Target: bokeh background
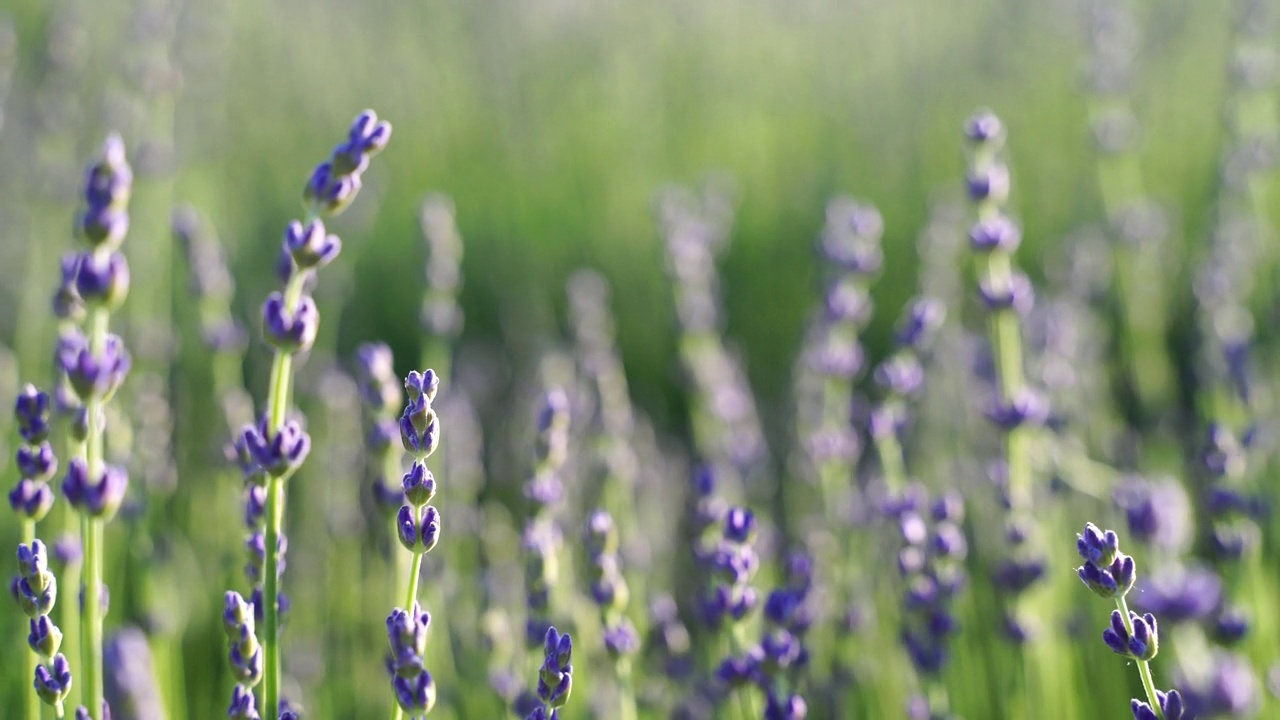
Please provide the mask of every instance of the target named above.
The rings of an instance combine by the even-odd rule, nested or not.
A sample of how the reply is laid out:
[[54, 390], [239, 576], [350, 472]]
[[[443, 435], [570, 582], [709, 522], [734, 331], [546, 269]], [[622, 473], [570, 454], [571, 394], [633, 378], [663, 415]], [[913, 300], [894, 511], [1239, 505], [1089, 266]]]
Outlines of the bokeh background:
[[[1055, 276], [1068, 238], [1107, 233], [1110, 204], [1139, 195], [1160, 207], [1165, 228], [1159, 261], [1144, 268], [1164, 289], [1157, 301], [1168, 318], [1165, 346], [1178, 381], [1168, 403], [1195, 415], [1193, 279], [1214, 234], [1225, 149], [1238, 138], [1240, 18], [1268, 3], [1173, 0], [1122, 3], [1125, 19], [1111, 36], [1098, 27], [1096, 3], [1072, 0], [828, 0], [466, 1], [8, 0], [0, 9], [0, 340], [4, 347], [5, 407], [17, 377], [47, 386], [55, 327], [47, 308], [60, 254], [71, 247], [82, 170], [110, 130], [122, 133], [137, 172], [129, 250], [135, 285], [121, 324], [142, 341], [178, 351], [166, 377], [179, 491], [147, 511], [190, 531], [171, 547], [138, 529], [117, 529], [115, 569], [128, 579], [112, 612], [142, 625], [161, 606], [185, 632], [177, 643], [155, 645], [172, 717], [220, 717], [229, 686], [216, 614], [222, 589], [234, 585], [239, 554], [232, 529], [203, 527], [202, 503], [221, 503], [233, 526], [238, 489], [211, 453], [223, 429], [210, 404], [182, 257], [169, 229], [172, 207], [189, 203], [206, 217], [227, 250], [236, 283], [233, 310], [253, 331], [244, 377], [255, 397], [264, 393], [270, 354], [256, 338], [260, 301], [272, 288], [282, 228], [299, 213], [300, 187], [361, 108], [373, 108], [396, 128], [389, 147], [367, 173], [360, 201], [332, 225], [346, 241], [343, 257], [321, 284], [322, 337], [299, 382], [311, 386], [310, 408], [324, 404], [326, 369], [347, 366], [358, 343], [381, 338], [395, 350], [401, 372], [414, 367], [426, 344], [417, 318], [424, 284], [419, 208], [428, 192], [451, 196], [465, 247], [460, 302], [466, 317], [454, 368], [469, 383], [487, 430], [515, 438], [495, 443], [488, 473], [515, 488], [526, 469], [533, 404], [526, 390], [546, 354], [567, 345], [565, 281], [579, 267], [597, 268], [610, 283], [619, 346], [634, 402], [663, 439], [688, 435], [688, 403], [680, 381], [676, 321], [654, 200], [669, 186], [711, 187], [733, 200], [731, 242], [721, 264], [727, 337], [740, 350], [779, 467], [784, 464], [795, 359], [819, 291], [820, 267], [814, 248], [829, 198], [847, 193], [878, 206], [884, 218], [884, 271], [872, 292], [878, 311], [864, 337], [869, 357], [887, 353], [898, 308], [918, 291], [919, 239], [937, 207], [962, 206], [966, 162], [960, 129], [975, 108], [990, 107], [1005, 120], [1014, 190], [1008, 208], [1025, 230], [1018, 260], [1037, 283]], [[378, 667], [359, 668], [355, 658], [375, 658], [383, 612], [352, 599], [299, 617], [297, 632], [364, 611], [369, 622], [342, 636], [360, 653], [298, 672], [315, 686], [326, 672], [370, 680], [312, 701], [313, 717], [377, 717], [384, 701]], [[1093, 118], [1120, 102], [1138, 123], [1118, 172], [1102, 158]], [[1118, 370], [1118, 413], [1141, 430], [1169, 425], [1145, 416]], [[13, 707], [23, 685], [0, 662], [0, 707]], [[1122, 716], [1129, 680], [1117, 679], [1095, 692]], [[1261, 327], [1275, 317], [1266, 282], [1248, 301]], [[1274, 125], [1275, 86], [1269, 85], [1249, 118]], [[1265, 183], [1255, 205], [1275, 208], [1280, 192]], [[1099, 71], [1099, 33], [1117, 45]], [[458, 717], [493, 717], [480, 701]], [[155, 339], [148, 328], [171, 324], [178, 332]], [[1182, 461], [1176, 451], [1156, 461], [1163, 470]], [[849, 716], [888, 718], [867, 705]], [[1105, 74], [1118, 63], [1122, 77], [1110, 88]], [[1119, 364], [1110, 334], [1100, 342]]]

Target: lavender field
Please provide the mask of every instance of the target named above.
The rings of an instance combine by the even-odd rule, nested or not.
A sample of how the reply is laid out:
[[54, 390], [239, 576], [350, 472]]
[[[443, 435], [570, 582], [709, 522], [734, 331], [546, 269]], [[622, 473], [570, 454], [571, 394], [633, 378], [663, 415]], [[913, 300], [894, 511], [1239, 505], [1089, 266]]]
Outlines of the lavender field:
[[1280, 1], [984, 0], [653, 0], [641, 3], [166, 0], [11, 0], [0, 6], [0, 443], [7, 601], [0, 622], [0, 718], [13, 720], [714, 719], [1031, 720], [1280, 718], [1280, 184]]

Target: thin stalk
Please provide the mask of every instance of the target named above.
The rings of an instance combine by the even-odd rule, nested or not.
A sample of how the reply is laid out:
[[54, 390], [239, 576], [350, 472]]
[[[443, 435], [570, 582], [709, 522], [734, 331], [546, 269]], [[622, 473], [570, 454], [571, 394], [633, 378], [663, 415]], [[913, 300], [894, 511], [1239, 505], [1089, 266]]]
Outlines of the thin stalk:
[[906, 486], [907, 480], [903, 448], [895, 433], [891, 431], [875, 439], [876, 448], [887, 489], [894, 496]]
[[[279, 592], [279, 539], [283, 530], [285, 506], [284, 478], [269, 479], [266, 510], [265, 551], [263, 586], [263, 625], [261, 641], [263, 648], [264, 671], [263, 682], [263, 708], [271, 717], [278, 713], [280, 689], [279, 611], [277, 599]], [[292, 381], [292, 354], [276, 349], [271, 370], [268, 394], [268, 433], [273, 437], [283, 427], [286, 417]], [[299, 272], [291, 276], [285, 288], [284, 299], [286, 311], [291, 314], [296, 310], [303, 291], [305, 273]], [[307, 214], [307, 223], [315, 217], [314, 206]]]
[[[83, 648], [84, 699], [91, 718], [101, 720], [104, 697], [103, 654], [103, 609], [102, 604], [103, 562], [103, 520], [86, 516], [81, 527], [85, 562], [83, 597]], [[104, 471], [104, 422], [103, 398], [93, 397], [86, 402], [88, 429], [85, 454], [89, 477], [98, 479]], [[100, 360], [104, 355], [108, 331], [109, 313], [104, 307], [91, 309], [89, 342], [92, 355]]]
[[[752, 720], [763, 717], [758, 707], [752, 687], [748, 685], [739, 689], [737, 693], [742, 720]], [[732, 647], [735, 654], [745, 652], [749, 645], [745, 635], [746, 628], [742, 622], [735, 622], [733, 626], [731, 636]]]
[[[1147, 698], [1148, 704], [1152, 707], [1158, 718], [1164, 719], [1163, 711], [1158, 701], [1156, 689], [1148, 662], [1144, 660], [1135, 660]], [[1132, 636], [1134, 629], [1125, 597], [1121, 595], [1116, 598], [1116, 605], [1122, 616], [1126, 631]]]
[[[41, 699], [33, 692], [27, 692], [25, 703], [25, 712], [27, 720], [40, 720], [41, 710]], [[39, 662], [37, 654], [29, 648], [24, 656], [25, 663], [24, 674], [24, 682], [32, 682]], [[30, 519], [23, 519], [21, 526], [21, 542], [30, 546], [35, 538], [35, 522]]]
[[637, 720], [638, 715], [632, 669], [631, 658], [623, 656], [619, 658], [617, 662], [618, 703], [618, 720]]

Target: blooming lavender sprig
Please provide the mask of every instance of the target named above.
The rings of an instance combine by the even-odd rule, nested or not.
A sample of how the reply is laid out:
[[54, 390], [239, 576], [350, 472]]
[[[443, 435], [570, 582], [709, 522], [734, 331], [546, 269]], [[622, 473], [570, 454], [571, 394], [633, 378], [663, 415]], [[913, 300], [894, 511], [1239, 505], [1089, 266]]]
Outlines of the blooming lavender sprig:
[[564, 488], [560, 473], [568, 454], [569, 404], [568, 397], [562, 390], [554, 389], [545, 394], [537, 419], [537, 435], [535, 443], [535, 461], [533, 471], [524, 488], [524, 494], [530, 509], [524, 528], [522, 542], [526, 560], [525, 572], [527, 617], [525, 631], [526, 644], [532, 650], [543, 642], [551, 625], [550, 595], [559, 577], [559, 554], [562, 538], [553, 513], [563, 500]]
[[809, 652], [804, 641], [814, 619], [810, 598], [813, 582], [813, 560], [806, 552], [796, 552], [788, 560], [786, 583], [770, 592], [763, 605], [764, 629], [758, 652], [752, 654], [761, 659], [757, 680], [766, 698], [764, 717], [768, 720], [801, 720], [807, 716], [807, 704], [799, 691], [800, 673], [809, 664]]
[[732, 653], [720, 662], [715, 674], [718, 682], [731, 692], [736, 691], [746, 717], [759, 717], [754, 695], [747, 686], [756, 678], [764, 660], [763, 651], [746, 640], [744, 620], [759, 604], [759, 595], [750, 583], [759, 568], [759, 557], [753, 545], [756, 534], [756, 517], [750, 509], [733, 506], [724, 516], [721, 540], [711, 560], [715, 583], [702, 603], [703, 618], [710, 627], [727, 632]]
[[8, 495], [11, 508], [24, 522], [24, 542], [30, 542], [34, 531], [34, 525], [46, 516], [54, 502], [54, 495], [47, 482], [56, 474], [58, 463], [49, 441], [51, 408], [49, 395], [28, 384], [23, 387], [15, 403], [15, 419], [22, 442], [16, 453], [16, 462], [20, 478]]
[[[67, 659], [59, 651], [63, 635], [50, 616], [57, 599], [57, 579], [48, 567], [48, 554], [44, 543], [37, 539], [30, 542], [19, 544], [17, 552], [19, 575], [12, 584], [11, 590], [20, 607], [29, 619], [28, 645], [32, 653], [40, 662], [29, 668], [37, 697], [54, 708], [58, 718], [64, 715], [63, 702], [71, 690], [72, 677]], [[28, 705], [28, 716], [39, 716], [38, 707], [34, 713]]]
[[88, 335], [76, 330], [63, 334], [56, 361], [83, 409], [84, 454], [69, 461], [62, 491], [71, 506], [81, 513], [85, 568], [84, 602], [82, 606], [84, 698], [89, 709], [84, 715], [100, 720], [108, 713], [104, 697], [103, 640], [106, 589], [103, 583], [103, 525], [115, 515], [125, 495], [128, 481], [125, 469], [104, 463], [105, 406], [121, 385], [132, 363], [121, 337], [109, 333], [110, 314], [123, 303], [129, 288], [129, 268], [120, 249], [130, 222], [127, 207], [132, 185], [132, 172], [126, 160], [124, 145], [117, 135], [107, 137], [100, 160], [89, 168], [83, 194], [85, 208], [76, 225], [87, 248], [75, 263], [75, 289], [87, 311]]
[[401, 476], [401, 451], [396, 448], [395, 441], [399, 433], [398, 417], [403, 405], [402, 383], [395, 375], [393, 353], [385, 343], [365, 343], [357, 349], [356, 376], [365, 422], [365, 443], [374, 500], [378, 507], [389, 515], [394, 514], [404, 502], [403, 489], [394, 481]]
[[1006, 133], [1002, 122], [990, 111], [980, 111], [969, 119], [964, 132], [970, 143], [970, 166], [967, 180], [968, 192], [976, 208], [977, 220], [969, 232], [970, 244], [978, 259], [980, 296], [988, 310], [990, 343], [996, 366], [998, 393], [987, 415], [1004, 435], [1004, 456], [994, 469], [1007, 513], [1006, 540], [1011, 552], [996, 570], [996, 579], [1006, 593], [1006, 624], [1009, 636], [1018, 642], [1030, 638], [1029, 618], [1020, 617], [1020, 596], [1043, 575], [1043, 560], [1035, 550], [1029, 526], [1021, 519], [1029, 516], [1033, 488], [1030, 456], [1031, 426], [1046, 421], [1048, 413], [1047, 402], [1027, 385], [1024, 377], [1021, 318], [1030, 309], [1033, 299], [1031, 281], [1014, 267], [1013, 255], [1021, 241], [1021, 230], [1002, 211], [1010, 190], [1009, 170], [997, 157]]
[[629, 589], [622, 573], [618, 556], [618, 531], [611, 515], [606, 511], [597, 509], [588, 515], [584, 537], [591, 597], [600, 610], [605, 648], [613, 661], [619, 688], [618, 720], [635, 720], [637, 713], [631, 674], [632, 657], [639, 649], [639, 635], [625, 612], [629, 599]]
[[559, 720], [559, 710], [568, 702], [572, 689], [573, 670], [572, 661], [572, 639], [568, 633], [561, 633], [552, 625], [547, 629], [543, 644], [544, 650], [544, 660], [539, 670], [536, 686], [537, 703], [527, 715], [524, 720]]
[[274, 713], [280, 705], [280, 612], [279, 573], [281, 538], [283, 534], [286, 479], [298, 468], [309, 449], [309, 440], [297, 422], [287, 419], [294, 355], [309, 349], [317, 336], [319, 319], [316, 303], [307, 293], [308, 280], [339, 255], [341, 240], [328, 232], [321, 218], [337, 216], [354, 200], [362, 184], [361, 177], [371, 158], [387, 146], [392, 126], [368, 109], [357, 116], [348, 132], [348, 137], [334, 148], [329, 159], [316, 167], [304, 188], [305, 218], [290, 222], [285, 231], [279, 269], [285, 285], [282, 291], [270, 293], [263, 306], [263, 332], [266, 340], [275, 350], [271, 370], [266, 414], [260, 426], [246, 429], [244, 437], [253, 457], [267, 474], [264, 541], [266, 550], [263, 567], [263, 612], [262, 643], [264, 654], [263, 706]]
[[1077, 534], [1077, 551], [1084, 563], [1076, 570], [1082, 582], [1100, 597], [1112, 599], [1117, 607], [1111, 614], [1110, 625], [1101, 634], [1105, 643], [1113, 652], [1136, 662], [1146, 696], [1146, 701], [1132, 700], [1131, 707], [1135, 720], [1180, 720], [1183, 712], [1182, 698], [1176, 689], [1164, 694], [1156, 690], [1149, 663], [1156, 656], [1159, 646], [1157, 620], [1152, 614], [1139, 615], [1128, 608], [1126, 596], [1136, 580], [1135, 560], [1120, 551], [1118, 535], [1112, 530], [1102, 531], [1092, 523], [1087, 523], [1082, 533]]
[[425, 716], [434, 707], [436, 696], [435, 685], [423, 658], [430, 615], [422, 611], [417, 598], [423, 556], [437, 545], [441, 526], [439, 511], [430, 503], [436, 493], [436, 481], [425, 461], [438, 447], [440, 442], [440, 423], [432, 404], [439, 390], [439, 377], [432, 369], [421, 372], [411, 371], [403, 383], [408, 399], [400, 419], [400, 434], [403, 447], [413, 458], [411, 468], [402, 477], [403, 504], [396, 517], [396, 530], [399, 541], [411, 554], [404, 610], [396, 607], [386, 621], [391, 649], [388, 667], [397, 704], [393, 711], [393, 720], [399, 720], [406, 712], [412, 717]]
[[946, 692], [939, 679], [949, 656], [948, 643], [958, 628], [952, 606], [968, 581], [964, 566], [968, 545], [962, 529], [964, 503], [959, 494], [951, 493], [936, 498], [929, 506], [906, 509], [899, 517], [899, 528], [905, 543], [898, 556], [898, 567], [905, 584], [902, 625], [902, 640], [913, 664], [928, 690], [915, 700], [928, 717], [944, 717], [948, 712]]

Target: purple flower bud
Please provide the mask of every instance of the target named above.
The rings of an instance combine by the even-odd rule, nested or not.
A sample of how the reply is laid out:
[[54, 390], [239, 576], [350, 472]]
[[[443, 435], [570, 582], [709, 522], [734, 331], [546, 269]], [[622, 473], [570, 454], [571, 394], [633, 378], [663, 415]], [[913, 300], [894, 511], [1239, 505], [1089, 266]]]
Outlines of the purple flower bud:
[[46, 614], [29, 620], [29, 626], [28, 643], [32, 650], [46, 660], [51, 660], [58, 650], [63, 637], [60, 630]]
[[261, 485], [251, 484], [245, 488], [245, 511], [244, 518], [246, 526], [252, 530], [261, 529], [265, 523], [267, 492], [266, 488]]
[[640, 641], [637, 631], [628, 619], [622, 618], [619, 622], [605, 628], [603, 640], [606, 648], [611, 657], [615, 659], [625, 656], [634, 655], [640, 649]]
[[54, 495], [48, 484], [23, 477], [8, 495], [11, 507], [18, 515], [33, 522], [38, 522], [46, 516], [54, 503]]
[[967, 179], [967, 188], [971, 199], [976, 202], [990, 202], [1002, 204], [1007, 200], [1010, 187], [1010, 181], [1008, 169], [1002, 162], [992, 162], [984, 167], [971, 169]]
[[874, 376], [875, 381], [894, 395], [901, 397], [911, 397], [917, 394], [923, 385], [924, 377], [924, 370], [917, 356], [912, 353], [900, 352], [891, 357], [877, 367]]
[[36, 668], [34, 682], [36, 694], [47, 704], [55, 706], [62, 702], [70, 692], [72, 677], [69, 664], [65, 657], [61, 654], [56, 654], [48, 665], [41, 665]]
[[111, 310], [119, 307], [127, 295], [130, 284], [130, 274], [125, 256], [117, 251], [104, 255], [87, 253], [79, 263], [76, 278], [76, 291], [86, 304], [99, 305]]
[[128, 485], [128, 477], [124, 467], [108, 465], [97, 478], [90, 478], [87, 465], [82, 458], [75, 458], [69, 463], [66, 477], [63, 484], [63, 493], [70, 504], [80, 512], [89, 514], [91, 517], [109, 519], [114, 516], [123, 501]]
[[[43, 576], [48, 573], [48, 559], [46, 546], [40, 539], [34, 539], [30, 544], [20, 543], [17, 552], [20, 575], [24, 578], [32, 579], [36, 577]], [[43, 583], [37, 586], [43, 588]]]
[[40, 444], [48, 438], [50, 430], [49, 422], [51, 414], [50, 399], [47, 393], [38, 390], [35, 386], [28, 383], [20, 391], [15, 402], [15, 417], [20, 434], [25, 443], [32, 445]]
[[1014, 271], [1008, 278], [1007, 282], [998, 283], [990, 277], [983, 277], [979, 283], [979, 292], [985, 306], [990, 311], [1012, 310], [1020, 316], [1025, 316], [1034, 306], [1034, 289], [1028, 277], [1020, 272]]
[[725, 518], [725, 538], [731, 542], [742, 544], [751, 543], [755, 535], [756, 523], [754, 514], [751, 510], [740, 507], [734, 507], [729, 510]]
[[36, 445], [28, 445], [20, 447], [16, 454], [16, 463], [22, 478], [31, 480], [41, 483], [46, 482], [57, 472], [58, 464], [51, 445], [46, 441]]
[[74, 533], [65, 533], [54, 543], [51, 552], [53, 558], [63, 565], [67, 565], [80, 562], [82, 558], [82, 550], [79, 537]]
[[764, 720], [804, 720], [807, 716], [807, 706], [804, 700], [800, 695], [792, 694], [780, 696], [771, 691], [767, 695]]
[[406, 408], [400, 420], [400, 432], [402, 444], [405, 450], [419, 459], [424, 459], [434, 452], [440, 441], [439, 425], [437, 415], [427, 402], [411, 402]]
[[416, 518], [416, 511], [408, 505], [403, 505], [397, 515], [396, 521], [397, 535], [400, 542], [405, 548], [411, 551], [416, 551], [418, 543], [418, 530]]
[[415, 507], [420, 508], [428, 504], [434, 497], [436, 493], [436, 482], [433, 475], [423, 462], [415, 461], [411, 467], [409, 472], [404, 475], [402, 481], [403, 492], [406, 502]]
[[287, 477], [297, 470], [305, 460], [310, 451], [310, 437], [297, 421], [291, 419], [286, 421], [277, 433], [270, 435], [267, 426], [267, 420], [264, 416], [256, 425], [247, 426], [242, 432], [243, 444], [250, 454], [253, 460], [263, 472], [275, 477]]
[[1047, 401], [1043, 396], [1029, 388], [1023, 387], [1008, 403], [997, 403], [986, 411], [987, 418], [999, 428], [1007, 432], [1025, 424], [1036, 425], [1044, 425], [1051, 412]]
[[919, 352], [931, 344], [934, 335], [944, 322], [946, 315], [946, 307], [941, 301], [923, 296], [912, 301], [905, 316], [897, 328], [895, 339], [900, 347], [911, 348]]
[[95, 356], [86, 338], [78, 333], [67, 338], [65, 343], [60, 343], [58, 354], [59, 367], [65, 373], [72, 387], [83, 403], [92, 398], [108, 399], [121, 384], [131, 365], [131, 359], [120, 337], [113, 334], [107, 336], [101, 357]]
[[397, 676], [392, 679], [392, 685], [398, 703], [405, 712], [415, 716], [425, 714], [433, 708], [436, 701], [436, 689], [430, 671], [423, 671], [409, 678]]
[[1004, 136], [1004, 126], [998, 117], [989, 110], [981, 110], [966, 121], [965, 128], [965, 135], [972, 143], [996, 145]]
[[252, 690], [241, 684], [234, 686], [232, 700], [227, 715], [232, 720], [262, 720], [256, 709], [256, 700]]
[[980, 221], [973, 226], [969, 235], [972, 248], [978, 252], [991, 252], [998, 251], [1010, 254], [1017, 250], [1021, 240], [1021, 231], [1013, 221], [1002, 215], [998, 215], [989, 219]]
[[283, 296], [277, 292], [272, 292], [263, 304], [264, 337], [272, 345], [283, 352], [294, 353], [309, 350], [315, 341], [319, 325], [319, 314], [314, 300], [307, 296], [301, 297], [292, 313], [286, 308]]
[[341, 248], [341, 241], [336, 235], [328, 234], [322, 220], [314, 219], [305, 226], [300, 222], [295, 220], [288, 225], [284, 237], [284, 248], [290, 255], [295, 266], [303, 270], [322, 268], [338, 256]]

